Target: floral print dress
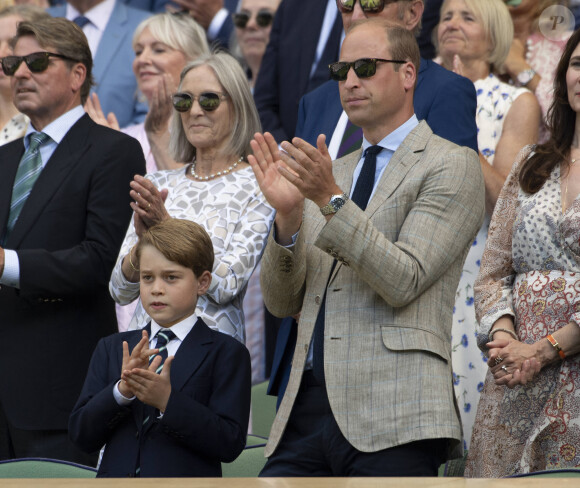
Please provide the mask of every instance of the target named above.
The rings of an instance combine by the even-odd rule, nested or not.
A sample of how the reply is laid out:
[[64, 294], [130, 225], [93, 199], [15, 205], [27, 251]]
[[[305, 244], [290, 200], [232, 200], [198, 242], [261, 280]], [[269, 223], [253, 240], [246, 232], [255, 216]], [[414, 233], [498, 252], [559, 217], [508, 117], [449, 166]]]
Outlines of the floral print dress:
[[[475, 304], [479, 319], [478, 344], [484, 351], [492, 325], [503, 315], [513, 315], [516, 333], [521, 341], [530, 344], [543, 339], [572, 321], [580, 324], [580, 197], [562, 214], [561, 209], [560, 168], [556, 167], [542, 188], [535, 194], [525, 194], [518, 184], [519, 163], [508, 178], [496, 205], [482, 262], [480, 275], [475, 285]], [[544, 368], [532, 382], [512, 388], [496, 386], [492, 375], [488, 371], [478, 408], [465, 474], [470, 477], [498, 477], [547, 469], [579, 467], [580, 463], [580, 372], [580, 357], [576, 355]], [[523, 158], [531, 151], [527, 147]]]
[[[465, 449], [469, 448], [469, 444], [478, 401], [487, 369], [486, 359], [477, 346], [475, 339], [476, 323], [473, 286], [479, 271], [481, 258], [484, 250], [489, 224], [489, 216], [487, 216], [466, 258], [456, 296], [453, 318], [452, 335], [452, 359], [456, 397], [460, 407], [464, 433]], [[475, 81], [477, 100], [476, 122], [478, 129], [478, 143], [480, 151], [492, 165], [497, 144], [501, 137], [504, 120], [514, 100], [524, 93], [530, 93], [527, 89], [514, 87], [500, 81], [491, 73], [487, 78]]]

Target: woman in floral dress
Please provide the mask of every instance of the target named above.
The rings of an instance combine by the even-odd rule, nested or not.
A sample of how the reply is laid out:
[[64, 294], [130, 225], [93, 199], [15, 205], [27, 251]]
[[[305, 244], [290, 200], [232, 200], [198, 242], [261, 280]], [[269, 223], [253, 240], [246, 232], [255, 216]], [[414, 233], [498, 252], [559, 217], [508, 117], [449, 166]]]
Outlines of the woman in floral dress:
[[556, 72], [554, 99], [549, 122], [551, 136], [546, 144], [524, 149], [508, 178], [495, 207], [479, 276], [475, 284], [475, 304], [479, 321], [478, 346], [489, 355], [487, 376], [477, 412], [465, 475], [473, 477], [498, 477], [546, 469], [567, 468], [580, 466], [580, 356], [580, 224], [580, 158], [580, 31], [576, 31], [568, 42]]
[[468, 448], [477, 405], [487, 368], [484, 357], [477, 347], [475, 339], [476, 321], [475, 315], [473, 286], [478, 273], [487, 235], [490, 217], [500, 191], [518, 153], [525, 145], [537, 142], [540, 108], [535, 96], [525, 88], [518, 88], [502, 82], [493, 73], [494, 66], [501, 65], [509, 50], [513, 36], [513, 25], [508, 9], [501, 0], [446, 0], [442, 6], [438, 37], [441, 64], [449, 70], [453, 70], [473, 81], [477, 95], [477, 105], [476, 118], [481, 165], [486, 185], [486, 218], [466, 258], [456, 296], [452, 330], [453, 352], [452, 356], [456, 397], [460, 406], [466, 448]]

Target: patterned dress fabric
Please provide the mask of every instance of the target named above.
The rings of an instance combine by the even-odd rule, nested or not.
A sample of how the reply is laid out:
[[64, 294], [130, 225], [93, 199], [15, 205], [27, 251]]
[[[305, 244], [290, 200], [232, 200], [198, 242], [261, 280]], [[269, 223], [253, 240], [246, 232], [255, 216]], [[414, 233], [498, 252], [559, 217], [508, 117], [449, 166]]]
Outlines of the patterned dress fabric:
[[8, 143], [24, 136], [26, 132], [29, 122], [29, 118], [25, 115], [21, 113], [18, 113], [1, 129], [0, 134], [0, 146]]
[[[168, 188], [169, 192], [165, 205], [168, 212], [172, 217], [192, 220], [203, 226], [210, 236], [214, 245], [215, 259], [211, 285], [207, 294], [200, 297], [197, 304], [196, 314], [209, 326], [234, 337], [241, 342], [245, 342], [244, 318], [242, 304], [248, 282], [261, 257], [275, 212], [267, 203], [255, 179], [252, 169], [248, 167], [209, 181], [195, 181], [184, 176], [190, 165], [184, 168], [160, 171], [147, 176], [159, 190]], [[121, 271], [121, 261], [137, 241], [134, 226], [131, 222], [121, 249], [119, 257], [111, 277], [110, 292], [117, 303], [128, 304], [139, 297], [139, 284], [128, 282]], [[143, 328], [149, 319], [139, 300], [128, 329]]]
[[[540, 191], [532, 195], [523, 192], [518, 185], [519, 163], [508, 179], [496, 206], [482, 263], [480, 275], [476, 283], [476, 310], [479, 318], [478, 343], [483, 350], [492, 326], [497, 319], [506, 314], [514, 317], [515, 329], [520, 341], [530, 344], [542, 339], [572, 321], [580, 324], [580, 204], [579, 197], [562, 215], [561, 207], [560, 168], [556, 167]], [[500, 477], [539, 470], [576, 467], [580, 465], [580, 357], [574, 356], [544, 368], [531, 383], [511, 389], [495, 385], [492, 375], [488, 372], [478, 408], [465, 474], [470, 477]]]
[[[473, 286], [479, 270], [489, 226], [489, 216], [487, 216], [467, 256], [457, 291], [453, 316], [452, 337], [452, 359], [455, 390], [461, 413], [464, 434], [465, 448], [469, 448], [469, 444], [478, 401], [487, 369], [486, 359], [477, 346], [475, 336], [477, 323], [475, 315]], [[514, 100], [524, 93], [530, 93], [527, 89], [515, 87], [502, 82], [491, 73], [487, 78], [475, 81], [477, 100], [476, 122], [478, 129], [478, 143], [480, 151], [492, 165], [497, 144], [501, 137], [504, 120]]]

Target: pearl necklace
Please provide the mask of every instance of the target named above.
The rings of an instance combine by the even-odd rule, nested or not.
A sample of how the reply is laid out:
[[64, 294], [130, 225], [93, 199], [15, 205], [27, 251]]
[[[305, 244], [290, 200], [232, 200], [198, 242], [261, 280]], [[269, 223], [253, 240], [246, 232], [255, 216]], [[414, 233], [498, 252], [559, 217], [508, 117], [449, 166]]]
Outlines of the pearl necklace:
[[[569, 173], [566, 177], [565, 191], [564, 198], [562, 201], [562, 214], [566, 213], [565, 212], [565, 203], [567, 202], [568, 188], [568, 181], [570, 176]], [[579, 159], [571, 159], [570, 165], [570, 169], [571, 168]]]
[[229, 167], [222, 171], [205, 176], [201, 176], [197, 174], [195, 170], [196, 162], [195, 157], [190, 167], [190, 173], [193, 178], [199, 181], [208, 181], [220, 176], [225, 175], [229, 173], [235, 169], [239, 163], [243, 162], [243, 156], [239, 156], [241, 157]]

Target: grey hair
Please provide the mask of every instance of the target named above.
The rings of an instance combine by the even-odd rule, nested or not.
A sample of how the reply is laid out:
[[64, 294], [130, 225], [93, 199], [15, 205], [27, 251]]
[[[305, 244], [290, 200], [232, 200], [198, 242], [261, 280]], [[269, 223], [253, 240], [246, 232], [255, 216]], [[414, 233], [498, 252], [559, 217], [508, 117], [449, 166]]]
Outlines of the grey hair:
[[[225, 148], [225, 152], [232, 155], [239, 155], [246, 159], [251, 152], [250, 142], [256, 132], [261, 132], [261, 126], [259, 116], [253, 99], [245, 72], [233, 56], [223, 51], [219, 51], [202, 56], [186, 65], [181, 74], [179, 90], [181, 90], [185, 76], [193, 69], [203, 66], [207, 66], [212, 69], [222, 88], [232, 105], [233, 115], [230, 121], [230, 135]], [[188, 140], [184, 131], [181, 117], [176, 113], [171, 122], [171, 135], [169, 149], [173, 160], [181, 162], [189, 162], [195, 157], [196, 149]]]
[[132, 43], [134, 49], [143, 31], [148, 28], [154, 38], [172, 48], [183, 53], [188, 61], [194, 60], [198, 57], [209, 53], [209, 48], [204, 30], [195, 20], [188, 15], [170, 13], [168, 12], [154, 15], [142, 21], [137, 27], [134, 33]]

